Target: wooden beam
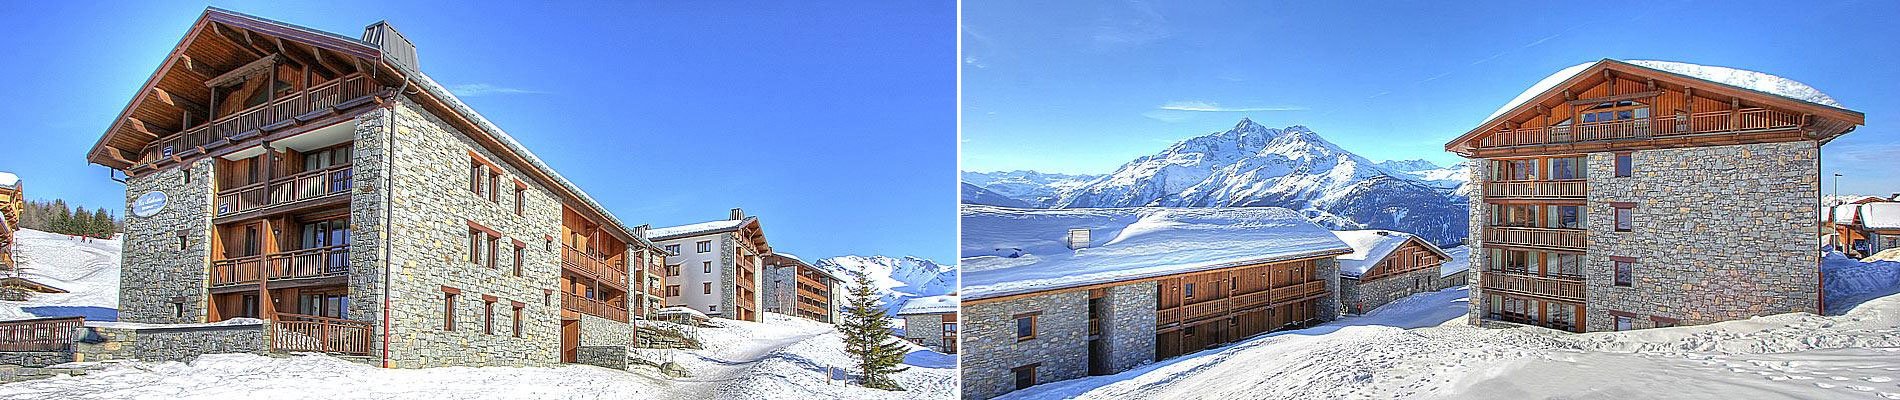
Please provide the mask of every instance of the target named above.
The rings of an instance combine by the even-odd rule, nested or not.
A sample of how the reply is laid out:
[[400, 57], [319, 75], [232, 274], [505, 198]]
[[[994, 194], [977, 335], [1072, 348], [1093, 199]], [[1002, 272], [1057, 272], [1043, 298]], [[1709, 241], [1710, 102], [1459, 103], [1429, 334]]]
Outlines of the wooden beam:
[[1574, 106], [1579, 105], [1597, 104], [1599, 103], [1620, 101], [1654, 97], [1660, 95], [1661, 91], [1644, 91], [1624, 94], [1620, 95], [1614, 95], [1583, 99], [1570, 100], [1567, 103]]
[[211, 35], [224, 40], [226, 43], [243, 51], [248, 55], [252, 57], [262, 57], [264, 54], [247, 46], [235, 39], [229, 31], [224, 29], [220, 23], [213, 22], [210, 24], [214, 35]]
[[[341, 76], [336, 71], [331, 69], [309, 54], [302, 52], [310, 50], [296, 44], [294, 41], [289, 45], [285, 45], [281, 39], [277, 39], [281, 52], [296, 61], [300, 66], [313, 67], [324, 70], [325, 74], [331, 76]], [[298, 51], [292, 51], [293, 48]]]
[[149, 139], [155, 139], [170, 134], [162, 132], [162, 128], [141, 120], [136, 117], [129, 116], [125, 118], [125, 127], [129, 128], [133, 131], [149, 136]]
[[204, 114], [209, 108], [203, 105], [181, 96], [176, 95], [157, 86], [151, 86], [152, 96], [164, 104], [180, 110], [187, 114]]
[[258, 59], [206, 81], [205, 86], [210, 87], [221, 87], [241, 82], [249, 76], [258, 73], [273, 73], [272, 69], [277, 63], [281, 56], [272, 54]]

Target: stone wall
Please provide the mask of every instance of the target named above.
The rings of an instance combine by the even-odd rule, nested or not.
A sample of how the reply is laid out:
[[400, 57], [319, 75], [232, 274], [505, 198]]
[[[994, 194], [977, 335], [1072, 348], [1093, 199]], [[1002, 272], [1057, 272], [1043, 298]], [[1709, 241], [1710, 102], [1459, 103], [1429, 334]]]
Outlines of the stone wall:
[[[189, 361], [202, 354], [235, 353], [266, 354], [269, 350], [265, 323], [226, 325], [168, 326], [129, 326], [125, 324], [93, 323], [75, 334], [73, 361], [137, 360], [150, 361]], [[97, 334], [97, 340], [85, 340], [88, 336]]]
[[579, 345], [586, 346], [613, 346], [628, 347], [636, 345], [637, 341], [635, 324], [616, 321], [591, 315], [581, 314], [579, 320], [581, 335]]
[[1435, 291], [1446, 287], [1447, 280], [1441, 279], [1439, 268], [1432, 267], [1395, 275], [1385, 276], [1369, 281], [1340, 277], [1340, 299], [1346, 313], [1362, 314], [1395, 300], [1417, 293]]
[[[1107, 345], [1108, 368], [1112, 372], [1121, 372], [1152, 361], [1155, 357], [1155, 345], [1156, 307], [1158, 300], [1158, 285], [1153, 281], [1109, 287], [1104, 300], [1107, 307], [1104, 311], [1101, 338]], [[1086, 302], [1083, 309], [1086, 314]]]
[[944, 350], [943, 325], [943, 314], [915, 314], [903, 316], [905, 323], [905, 336], [916, 343], [940, 352]]
[[[0, 352], [0, 366], [9, 366], [37, 368], [65, 363], [73, 361], [73, 357], [71, 353], [61, 351], [55, 352]], [[4, 378], [0, 382], [7, 382]]]
[[[366, 235], [365, 224], [357, 223], [359, 240], [381, 237], [387, 241], [391, 330], [391, 367], [474, 366], [538, 366], [558, 363], [560, 299], [548, 294], [557, 290], [560, 273], [559, 249], [546, 238], [559, 235], [562, 204], [551, 191], [405, 97], [393, 103], [393, 141], [386, 147], [390, 155], [390, 183], [375, 182], [375, 188], [387, 188], [388, 232]], [[501, 232], [496, 269], [467, 262], [470, 221]], [[503, 168], [498, 202], [470, 192], [471, 151]], [[444, 287], [459, 289], [454, 331], [444, 329]], [[494, 334], [483, 333], [484, 295], [496, 297]], [[516, 179], [527, 184], [525, 215], [516, 215], [512, 190]], [[523, 276], [513, 276], [512, 241], [525, 242]], [[512, 337], [512, 302], [524, 303], [523, 337]], [[375, 128], [359, 129], [359, 136], [375, 136]], [[365, 288], [379, 288], [374, 278], [366, 277]], [[366, 297], [379, 297], [381, 293], [370, 292]]]
[[[1632, 177], [1614, 177], [1614, 153], [1589, 154], [1588, 240], [1591, 246], [1585, 260], [1587, 326], [1589, 331], [1612, 330], [1611, 312], [1635, 314], [1635, 327], [1650, 327], [1650, 317], [1672, 318], [1687, 326], [1778, 313], [1819, 311], [1818, 239], [1813, 230], [1820, 184], [1817, 144], [1806, 141], [1634, 151]], [[1636, 258], [1633, 286], [1615, 287], [1613, 256]], [[1632, 232], [1615, 232], [1613, 201], [1635, 203]]]
[[1318, 322], [1333, 321], [1339, 317], [1341, 307], [1340, 292], [1339, 266], [1336, 257], [1326, 257], [1315, 260], [1316, 273], [1326, 281], [1327, 294], [1316, 302]]
[[[963, 319], [967, 322], [962, 328], [962, 396], [966, 399], [987, 399], [1015, 390], [1013, 368], [1040, 363], [1036, 371], [1037, 382], [1041, 383], [1086, 377], [1088, 356], [1087, 335], [1088, 290], [1041, 294], [1002, 301], [963, 305]], [[1040, 311], [1034, 339], [1017, 341], [1014, 315]]]
[[763, 303], [766, 311], [796, 316], [796, 282], [796, 266], [784, 265], [769, 265], [764, 268], [764, 280]]
[[1490, 218], [1489, 207], [1485, 206], [1482, 183], [1490, 181], [1489, 173], [1490, 159], [1474, 159], [1469, 164], [1471, 182], [1481, 185], [1469, 194], [1469, 235], [1465, 242], [1466, 246], [1470, 247], [1466, 279], [1470, 282], [1467, 319], [1468, 323], [1475, 326], [1480, 326], [1485, 312], [1484, 294], [1480, 284], [1488, 252], [1483, 245], [1482, 238], [1485, 225]]
[[1459, 271], [1449, 275], [1441, 276], [1437, 278], [1437, 284], [1438, 290], [1468, 285], [1471, 283], [1468, 279], [1468, 270], [1466, 271]]
[[[210, 249], [214, 159], [206, 158], [192, 163], [189, 168], [172, 167], [126, 180], [125, 230], [123, 240], [119, 319], [128, 322], [155, 323], [203, 323], [207, 310]], [[161, 192], [167, 197], [167, 203], [156, 215], [141, 218], [131, 211], [136, 199], [149, 192]], [[181, 248], [181, 233], [185, 242]]]

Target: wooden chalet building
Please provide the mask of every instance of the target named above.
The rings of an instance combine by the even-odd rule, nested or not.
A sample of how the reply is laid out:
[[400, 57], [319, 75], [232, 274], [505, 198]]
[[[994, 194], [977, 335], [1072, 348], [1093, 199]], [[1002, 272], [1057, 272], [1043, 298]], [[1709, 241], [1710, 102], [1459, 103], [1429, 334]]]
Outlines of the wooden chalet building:
[[1900, 248], [1900, 193], [1891, 198], [1866, 197], [1850, 202], [1830, 207], [1829, 229], [1833, 232], [1831, 245], [1849, 257], [1863, 258], [1894, 248]]
[[782, 253], [772, 253], [763, 258], [765, 269], [764, 309], [768, 311], [832, 324], [838, 321], [840, 301], [844, 295], [841, 279], [830, 271], [813, 266], [793, 255]]
[[1291, 210], [1280, 208], [1206, 208], [1020, 209], [966, 204], [962, 206], [962, 313], [963, 398], [984, 399], [1042, 383], [1121, 372], [1147, 362], [1174, 357], [1267, 332], [1332, 320], [1338, 313], [1338, 266], [1333, 257], [1353, 251], [1332, 234]]
[[1472, 291], [1470, 320], [1476, 324], [1523, 324], [1576, 332], [1603, 331], [1706, 323], [1788, 312], [1818, 312], [1823, 309], [1814, 220], [1818, 212], [1820, 146], [1864, 123], [1863, 115], [1798, 82], [1758, 72], [1673, 62], [1602, 60], [1569, 67], [1541, 81], [1445, 147], [1473, 160], [1472, 177], [1481, 188], [1471, 200]]
[[170, 324], [215, 322], [238, 317], [266, 319], [277, 350], [318, 351], [367, 357], [386, 367], [473, 365], [544, 365], [570, 361], [622, 366], [635, 333], [629, 318], [629, 270], [652, 245], [500, 129], [421, 71], [415, 46], [387, 22], [372, 23], [357, 38], [211, 7], [207, 9], [131, 98], [87, 156], [89, 161], [123, 173], [128, 202], [120, 318], [130, 322]]
[[15, 236], [19, 229], [19, 218], [25, 207], [23, 184], [17, 175], [6, 172], [0, 172], [0, 270], [12, 270], [16, 268], [13, 257], [13, 252], [15, 245]]
[[713, 317], [759, 322], [763, 320], [763, 258], [772, 252], [757, 217], [746, 216], [741, 208], [730, 209], [728, 219], [647, 230], [647, 236], [666, 253], [665, 269], [667, 283], [664, 291], [667, 307], [679, 306], [688, 307]]
[[[1345, 312], [1356, 314], [1364, 313], [1387, 303], [1416, 293], [1434, 291], [1463, 284], [1464, 279], [1448, 279], [1440, 267], [1452, 257], [1436, 246], [1412, 234], [1385, 230], [1334, 231], [1333, 234], [1352, 247], [1353, 252], [1338, 257], [1340, 276], [1340, 302]], [[1464, 271], [1452, 272], [1461, 278]]]

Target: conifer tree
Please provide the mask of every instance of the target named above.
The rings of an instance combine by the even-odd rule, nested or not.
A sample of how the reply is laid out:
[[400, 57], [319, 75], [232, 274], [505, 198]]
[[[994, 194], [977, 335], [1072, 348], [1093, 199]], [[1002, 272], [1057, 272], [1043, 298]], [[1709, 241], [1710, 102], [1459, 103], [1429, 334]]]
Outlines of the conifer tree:
[[892, 336], [893, 323], [888, 319], [885, 307], [873, 283], [865, 273], [859, 271], [853, 273], [856, 286], [849, 291], [849, 302], [845, 307], [845, 315], [839, 327], [847, 353], [858, 359], [858, 366], [863, 378], [862, 384], [867, 387], [889, 390], [903, 390], [890, 376], [908, 369], [901, 364], [908, 349], [901, 341]]

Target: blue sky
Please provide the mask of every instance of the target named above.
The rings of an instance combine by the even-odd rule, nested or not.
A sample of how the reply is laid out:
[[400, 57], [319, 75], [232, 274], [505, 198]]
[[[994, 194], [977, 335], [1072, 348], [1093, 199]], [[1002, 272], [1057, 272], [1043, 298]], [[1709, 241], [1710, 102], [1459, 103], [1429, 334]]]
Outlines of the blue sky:
[[[377, 1], [325, 1], [308, 3], [216, 2], [212, 5], [355, 37], [371, 22], [387, 19], [417, 44], [422, 67], [629, 223], [662, 226], [723, 219], [732, 206], [761, 217], [774, 248], [810, 258], [850, 254], [914, 255], [948, 263], [955, 259], [955, 6], [920, 2], [757, 2], [649, 2], [546, 6], [520, 2], [429, 4]], [[0, 72], [12, 102], [0, 110], [6, 146], [0, 146], [0, 170], [20, 173], [32, 198], [57, 199], [123, 213], [124, 189], [99, 166], [86, 164], [85, 153], [207, 4], [126, 2], [9, 2], [0, 23], [16, 34], [0, 36]]]
[[1900, 29], [1889, 18], [1900, 14], [1900, 1], [1832, 1], [1815, 3], [1679, 1], [1622, 4], [1618, 2], [1082, 2], [964, 1], [962, 169], [977, 171], [1032, 169], [1046, 172], [1105, 173], [1138, 156], [1152, 154], [1181, 139], [1231, 128], [1243, 115], [1270, 127], [1306, 125], [1343, 147], [1374, 160], [1423, 158], [1445, 165], [1462, 159], [1443, 151], [1443, 143], [1466, 131], [1534, 82], [1565, 67], [1602, 58], [1671, 60], [1763, 71], [1811, 84], [1868, 117], [1865, 126], [1823, 147], [1824, 176], [1842, 172], [1841, 192], [1886, 194], [1900, 189], [1900, 93]]

